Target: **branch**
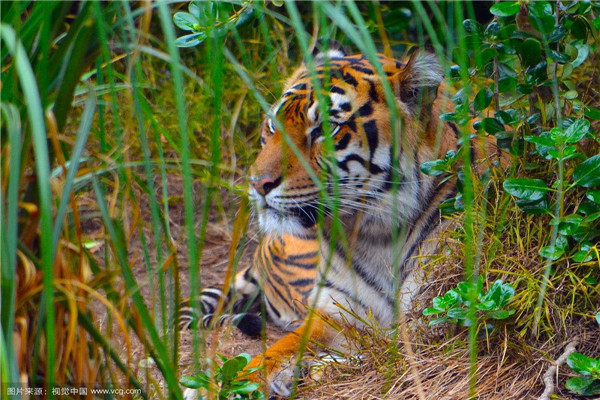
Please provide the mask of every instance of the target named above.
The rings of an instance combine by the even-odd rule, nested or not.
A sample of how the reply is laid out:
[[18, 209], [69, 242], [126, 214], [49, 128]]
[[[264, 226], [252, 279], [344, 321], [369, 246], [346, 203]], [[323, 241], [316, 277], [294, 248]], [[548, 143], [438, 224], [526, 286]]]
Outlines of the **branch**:
[[550, 400], [550, 396], [554, 393], [554, 377], [556, 374], [556, 379], [558, 379], [558, 367], [564, 364], [570, 354], [576, 351], [576, 347], [578, 344], [578, 339], [575, 339], [569, 343], [562, 354], [547, 370], [543, 377], [543, 381], [545, 385], [545, 389], [541, 396], [537, 400]]

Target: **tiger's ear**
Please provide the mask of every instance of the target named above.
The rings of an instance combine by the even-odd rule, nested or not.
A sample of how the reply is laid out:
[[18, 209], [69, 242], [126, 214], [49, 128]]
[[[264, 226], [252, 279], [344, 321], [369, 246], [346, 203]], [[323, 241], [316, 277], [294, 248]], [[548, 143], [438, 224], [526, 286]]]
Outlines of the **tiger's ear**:
[[315, 44], [312, 53], [313, 58], [315, 66], [323, 64], [327, 59], [338, 58], [344, 58], [347, 54], [343, 45], [339, 42], [333, 39], [327, 40], [319, 39]]
[[391, 77], [390, 80], [393, 89], [398, 99], [404, 103], [414, 112], [419, 112], [419, 109], [429, 109], [429, 108], [437, 96], [437, 90], [444, 77], [443, 69], [438, 59], [434, 54], [423, 51], [415, 50], [411, 55], [408, 61], [402, 70]]

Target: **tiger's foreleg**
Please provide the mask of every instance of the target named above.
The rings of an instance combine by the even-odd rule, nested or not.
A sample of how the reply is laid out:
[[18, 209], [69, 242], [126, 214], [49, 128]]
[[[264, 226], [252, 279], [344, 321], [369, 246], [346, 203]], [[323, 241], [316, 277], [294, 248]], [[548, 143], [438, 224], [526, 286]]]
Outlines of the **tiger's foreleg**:
[[260, 384], [268, 395], [290, 396], [295, 378], [299, 376], [295, 373], [299, 352], [303, 350], [313, 351], [319, 346], [326, 346], [332, 348], [339, 348], [343, 342], [343, 335], [318, 314], [311, 313], [303, 325], [283, 337], [270, 347], [262, 354], [252, 359], [245, 370], [261, 367], [258, 371], [252, 373], [245, 378]]
[[[262, 326], [262, 318], [255, 313], [260, 309], [260, 288], [251, 267], [247, 267], [236, 275], [231, 292], [225, 294], [220, 288], [214, 287], [203, 288], [195, 302], [190, 299], [184, 301], [180, 304], [178, 324], [180, 329], [190, 329], [197, 325], [203, 329], [215, 326], [235, 325], [244, 333], [250, 336], [259, 336]], [[235, 301], [231, 306], [231, 313], [217, 313], [218, 304], [221, 300], [226, 308], [234, 298]]]

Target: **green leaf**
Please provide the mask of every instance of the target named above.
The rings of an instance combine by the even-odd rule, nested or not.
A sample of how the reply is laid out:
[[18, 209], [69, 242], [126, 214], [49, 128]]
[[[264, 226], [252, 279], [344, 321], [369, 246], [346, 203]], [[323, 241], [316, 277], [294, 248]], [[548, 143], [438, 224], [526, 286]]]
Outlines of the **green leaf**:
[[456, 305], [461, 302], [461, 297], [459, 293], [455, 289], [451, 289], [442, 297], [437, 297], [433, 299], [433, 306], [435, 309], [439, 309], [443, 311]]
[[547, 1], [531, 1], [528, 5], [530, 15], [537, 17], [543, 17], [552, 16], [553, 12], [551, 4]]
[[486, 88], [480, 90], [475, 97], [474, 102], [474, 109], [477, 111], [481, 111], [488, 107], [489, 106], [491, 102], [493, 97], [493, 93], [490, 89]]
[[480, 23], [474, 20], [468, 19], [467, 19], [463, 21], [463, 26], [466, 33], [470, 35], [473, 34], [481, 35], [483, 31], [483, 29]]
[[445, 309], [433, 308], [427, 308], [423, 310], [423, 315], [426, 316], [439, 314], [445, 312]]
[[505, 130], [504, 126], [499, 120], [495, 118], [488, 117], [481, 120], [481, 124], [483, 128], [487, 133], [494, 134]]
[[588, 118], [596, 120], [600, 120], [600, 109], [592, 107], [585, 107], [584, 111], [584, 115]]
[[505, 17], [514, 15], [518, 13], [520, 6], [518, 2], [514, 1], [503, 1], [493, 5], [490, 9], [490, 13], [496, 16], [501, 17]]
[[258, 390], [260, 388], [260, 384], [255, 382], [247, 381], [242, 381], [244, 382], [236, 383], [236, 387], [229, 391], [232, 394], [249, 394], [253, 392]]
[[430, 176], [438, 176], [443, 174], [447, 172], [446, 169], [447, 163], [443, 160], [433, 160], [435, 161], [430, 161], [422, 163], [420, 168], [423, 173]]
[[466, 319], [468, 315], [468, 310], [463, 308], [453, 308], [449, 310], [448, 311], [447, 315], [452, 318], [461, 320], [462, 319]]
[[567, 139], [566, 143], [575, 143], [582, 139], [588, 132], [590, 127], [590, 121], [581, 119], [576, 121], [568, 127], [566, 131], [565, 130], [565, 135]]
[[576, 167], [573, 174], [573, 179], [575, 184], [584, 187], [592, 187], [596, 186], [600, 184], [600, 155], [596, 155], [583, 162]]
[[551, 147], [555, 145], [554, 141], [550, 138], [545, 136], [526, 136], [524, 139], [525, 141], [545, 146]]
[[[529, 19], [531, 24], [534, 28], [540, 32], [545, 35], [550, 35], [554, 30], [555, 22], [553, 17], [549, 15], [543, 16], [536, 16], [530, 12]], [[530, 2], [530, 6], [536, 3], [538, 2]]]
[[574, 68], [575, 68], [581, 65], [587, 58], [589, 54], [589, 45], [585, 44], [578, 43], [574, 45], [578, 52], [576, 58], [572, 61], [570, 65]]
[[582, 395], [589, 396], [600, 394], [600, 379], [596, 379], [592, 377], [586, 376], [581, 377], [576, 377], [568, 379], [565, 384], [565, 387], [572, 392]]
[[254, 15], [254, 8], [250, 6], [245, 6], [241, 12], [238, 16], [235, 26], [238, 28], [242, 27], [249, 23], [253, 19]]
[[180, 384], [185, 387], [194, 389], [203, 388], [208, 388], [209, 383], [209, 379], [205, 375], [201, 374], [193, 377], [191, 376], [183, 376], [180, 380]]
[[494, 115], [495, 118], [499, 120], [502, 124], [507, 125], [514, 125], [520, 122], [520, 118], [519, 114], [516, 110], [510, 109], [506, 109], [508, 110], [503, 110], [497, 111]]
[[486, 314], [489, 318], [500, 320], [506, 319], [507, 318], [513, 314], [514, 314], [515, 310], [490, 310], [492, 311], [487, 311]]
[[575, 253], [572, 257], [573, 261], [576, 262], [582, 263], [591, 261], [593, 257], [592, 256], [589, 251], [590, 250], [579, 250], [579, 251]]
[[576, 39], [580, 39], [584, 41], [587, 39], [587, 25], [585, 21], [585, 17], [576, 17], [570, 29], [572, 34]]
[[173, 20], [176, 26], [181, 29], [187, 31], [192, 31], [199, 30], [200, 27], [198, 18], [191, 14], [187, 12], [178, 12], [173, 15]]
[[540, 249], [539, 254], [541, 257], [550, 259], [554, 261], [560, 258], [565, 252], [568, 243], [566, 237], [559, 235], [556, 240], [555, 245], [549, 245], [545, 246]]
[[203, 32], [199, 32], [191, 34], [182, 36], [176, 39], [175, 42], [176, 46], [181, 47], [192, 47], [197, 45], [201, 43], [206, 39], [207, 35]]
[[447, 317], [439, 317], [441, 318], [436, 318], [431, 320], [428, 325], [431, 326], [432, 326], [447, 322], [453, 322], [453, 320], [451, 318]]
[[229, 382], [234, 380], [241, 369], [239, 363], [238, 359], [234, 358], [226, 361], [221, 368], [224, 382]]
[[245, 353], [242, 353], [237, 356], [234, 358], [238, 360], [238, 367], [240, 370], [247, 366], [251, 360], [251, 356], [249, 354]]
[[487, 47], [480, 52], [479, 53], [479, 60], [476, 59], [478, 63], [478, 68], [482, 68], [494, 58], [498, 53], [496, 49]]
[[550, 189], [545, 184], [541, 179], [517, 178], [505, 180], [503, 186], [508, 193], [520, 199], [531, 201], [541, 200]]
[[532, 66], [537, 64], [540, 60], [542, 51], [541, 50], [541, 45], [539, 41], [533, 38], [529, 38], [522, 42], [519, 53], [521, 57], [522, 62], [524, 66]]
[[515, 202], [523, 212], [536, 215], [537, 214], [543, 214], [548, 212], [549, 208], [548, 203], [546, 198], [536, 201], [516, 200]]
[[513, 89], [516, 88], [518, 82], [516, 78], [510, 76], [506, 76], [504, 77], [499, 79], [498, 84], [498, 90], [500, 93], [504, 93]]
[[595, 203], [600, 205], [600, 190], [595, 190], [591, 191], [588, 191], [586, 194], [586, 198], [591, 201]]
[[567, 364], [576, 372], [580, 374], [588, 376], [595, 369], [597, 361], [593, 358], [580, 353], [573, 353], [568, 356], [567, 360]]
[[549, 55], [553, 60], [560, 64], [565, 64], [571, 60], [571, 58], [569, 55], [552, 50], [550, 50]]
[[600, 325], [600, 312], [597, 313], [595, 318], [598, 324]]

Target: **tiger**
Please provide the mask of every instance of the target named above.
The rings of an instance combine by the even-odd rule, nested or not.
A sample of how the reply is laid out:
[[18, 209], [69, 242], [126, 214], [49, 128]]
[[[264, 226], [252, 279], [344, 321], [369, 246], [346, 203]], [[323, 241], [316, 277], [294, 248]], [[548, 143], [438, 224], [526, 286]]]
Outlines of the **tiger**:
[[[290, 275], [283, 281], [263, 279], [263, 296], [270, 305], [269, 317], [277, 323], [303, 318], [303, 323], [251, 360], [247, 368], [263, 367], [248, 378], [258, 382], [269, 395], [291, 396], [298, 350], [325, 347], [343, 350], [345, 339], [332, 321], [350, 324], [361, 330], [367, 321], [375, 320], [381, 327], [392, 327], [399, 312], [409, 312], [414, 298], [424, 284], [423, 259], [438, 251], [440, 234], [451, 224], [440, 215], [440, 204], [458, 194], [456, 177], [426, 175], [420, 167], [423, 162], [441, 158], [449, 151], [458, 149], [461, 132], [456, 123], [439, 117], [451, 109], [451, 102], [445, 93], [443, 68], [435, 54], [418, 49], [403, 61], [381, 54], [376, 55], [384, 74], [379, 74], [375, 65], [363, 54], [348, 55], [341, 46], [331, 46], [313, 55], [312, 72], [304, 62], [290, 77], [280, 98], [273, 105], [260, 127], [261, 149], [249, 172], [249, 194], [256, 211], [260, 230], [270, 238], [303, 237], [317, 237], [309, 254], [314, 267]], [[469, 146], [471, 160], [478, 170], [492, 167], [498, 150], [494, 140], [475, 136]], [[243, 293], [245, 282], [255, 290], [257, 269], [276, 271], [284, 265], [257, 257], [259, 268], [244, 270], [235, 289]], [[304, 307], [295, 308], [291, 318], [275, 310], [275, 304], [284, 307], [298, 300]], [[392, 113], [386, 99], [386, 80], [394, 96], [393, 101], [397, 113], [396, 124], [392, 126]], [[309, 284], [302, 296], [298, 296], [294, 280]], [[323, 192], [333, 201], [325, 201]]]

